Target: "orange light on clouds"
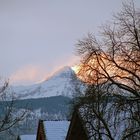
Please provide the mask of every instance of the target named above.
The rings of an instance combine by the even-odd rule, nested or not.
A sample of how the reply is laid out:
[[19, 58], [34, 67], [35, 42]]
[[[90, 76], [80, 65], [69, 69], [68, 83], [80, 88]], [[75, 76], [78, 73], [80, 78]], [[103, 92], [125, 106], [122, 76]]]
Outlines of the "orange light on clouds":
[[65, 59], [65, 62], [63, 58], [63, 60], [56, 61], [58, 62], [53, 62], [53, 67], [49, 68], [44, 66], [36, 65], [26, 65], [22, 67], [21, 67], [16, 71], [9, 77], [11, 85], [12, 84], [17, 85], [22, 84], [20, 85], [25, 85], [39, 83], [47, 79], [53, 75], [54, 73], [60, 69], [61, 69], [66, 66], [67, 66], [71, 67], [72, 65], [72, 68], [75, 72], [76, 74], [78, 71], [78, 67], [80, 66], [76, 65], [75, 67], [74, 63], [75, 64], [79, 61], [79, 57], [73, 56], [69, 58], [68, 57], [67, 62]]
[[45, 78], [46, 74], [41, 67], [37, 66], [29, 65], [30, 66], [26, 66], [21, 68], [14, 73], [10, 76], [10, 83], [14, 84], [21, 83], [25, 84], [28, 83], [26, 84], [37, 82], [42, 80], [42, 78], [43, 76], [45, 80], [46, 76]]
[[[51, 76], [57, 71], [60, 69], [61, 69], [65, 66], [69, 66], [70, 67], [79, 60], [78, 59], [77, 57], [72, 57], [66, 62], [64, 61], [60, 62], [60, 61], [56, 63], [57, 62], [54, 62], [54, 66], [51, 68], [51, 72], [50, 70], [49, 72], [45, 66], [33, 65], [26, 65], [23, 67], [22, 67], [12, 74], [9, 79], [10, 79], [10, 83], [15, 85], [19, 85], [20, 84], [25, 85], [39, 83], [47, 79]], [[77, 73], [78, 71], [78, 66], [77, 66], [75, 66], [71, 68]], [[76, 72], [76, 67], [77, 67], [77, 71]]]

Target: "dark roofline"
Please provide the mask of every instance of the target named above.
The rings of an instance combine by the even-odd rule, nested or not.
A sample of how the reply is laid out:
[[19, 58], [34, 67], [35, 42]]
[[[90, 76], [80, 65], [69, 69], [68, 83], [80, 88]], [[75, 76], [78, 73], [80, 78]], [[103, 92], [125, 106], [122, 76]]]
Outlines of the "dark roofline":
[[72, 129], [75, 124], [75, 120], [77, 117], [82, 125], [82, 127], [84, 131], [87, 138], [88, 140], [88, 134], [86, 128], [80, 115], [80, 111], [79, 113], [78, 109], [75, 109], [72, 115], [71, 122], [70, 120], [70, 125], [67, 133], [66, 140], [68, 140], [69, 137], [72, 131]]
[[39, 120], [38, 125], [37, 133], [36, 140], [38, 140], [40, 135], [39, 134], [40, 131], [39, 131], [42, 126], [43, 131], [43, 135], [45, 139], [46, 140], [47, 140], [46, 137], [44, 126], [43, 120]]

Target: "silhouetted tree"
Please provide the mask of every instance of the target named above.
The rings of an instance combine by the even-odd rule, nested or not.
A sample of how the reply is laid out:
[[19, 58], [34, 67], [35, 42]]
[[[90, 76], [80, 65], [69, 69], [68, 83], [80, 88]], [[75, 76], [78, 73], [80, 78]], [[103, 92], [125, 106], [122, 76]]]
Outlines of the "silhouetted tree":
[[[28, 113], [29, 112], [25, 109], [26, 110], [21, 110], [17, 111], [17, 109], [15, 107], [15, 101], [16, 101], [12, 92], [10, 89], [9, 84], [10, 83], [6, 81], [3, 83], [4, 84], [0, 86], [0, 133], [4, 131], [8, 131], [9, 130], [19, 123], [19, 122], [23, 120]], [[0, 83], [2, 84], [2, 82]]]
[[[109, 139], [115, 139], [115, 136], [112, 130], [113, 129], [119, 132], [115, 135], [120, 135], [118, 138], [123, 140], [128, 139], [140, 139], [140, 10], [135, 8], [133, 1], [129, 3], [123, 3], [123, 7], [121, 11], [115, 15], [112, 23], [107, 25], [102, 26], [101, 35], [101, 39], [97, 39], [93, 34], [88, 34], [88, 36], [82, 40], [79, 40], [77, 44], [77, 50], [82, 59], [81, 64], [81, 68], [78, 74], [84, 81], [95, 86], [95, 89], [98, 88], [105, 93], [105, 97], [111, 98], [111, 101], [107, 101], [106, 109], [108, 110], [106, 115], [102, 114], [99, 106], [101, 106], [104, 104], [104, 100], [99, 101], [102, 96], [92, 104], [100, 103], [98, 106], [92, 106], [93, 110], [89, 113], [94, 113], [96, 115], [95, 119], [101, 123], [95, 128], [98, 130], [100, 126], [102, 131], [95, 131], [98, 132], [98, 139], [103, 139], [104, 131], [101, 124], [105, 121], [106, 126], [108, 126], [104, 129], [110, 133], [106, 133]], [[91, 89], [93, 96], [99, 94], [97, 97], [101, 95], [95, 90], [94, 91]], [[111, 120], [107, 121], [107, 113]], [[101, 90], [100, 85], [105, 87]], [[101, 115], [97, 115], [96, 111]], [[111, 108], [107, 106], [110, 104]], [[93, 102], [96, 98], [95, 96]]]

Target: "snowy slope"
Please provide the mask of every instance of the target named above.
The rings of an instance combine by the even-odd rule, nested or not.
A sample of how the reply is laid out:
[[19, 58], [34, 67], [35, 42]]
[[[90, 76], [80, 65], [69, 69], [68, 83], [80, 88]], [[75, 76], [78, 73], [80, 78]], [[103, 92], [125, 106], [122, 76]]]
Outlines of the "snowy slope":
[[66, 138], [66, 137], [70, 123], [70, 121], [66, 121], [67, 120], [63, 121], [45, 121], [43, 122], [45, 129], [45, 133], [48, 140], [65, 140]]
[[20, 136], [21, 140], [36, 140], [36, 135], [22, 135]]
[[13, 87], [14, 92], [16, 97], [19, 99], [39, 98], [54, 96], [62, 95], [70, 97], [72, 97], [72, 94], [74, 94], [76, 87], [76, 86], [81, 84], [81, 81], [78, 79], [77, 78], [73, 70], [69, 67], [64, 67], [64, 68], [55, 73], [55, 74], [48, 79], [44, 81], [41, 83], [29, 86], [21, 86]]

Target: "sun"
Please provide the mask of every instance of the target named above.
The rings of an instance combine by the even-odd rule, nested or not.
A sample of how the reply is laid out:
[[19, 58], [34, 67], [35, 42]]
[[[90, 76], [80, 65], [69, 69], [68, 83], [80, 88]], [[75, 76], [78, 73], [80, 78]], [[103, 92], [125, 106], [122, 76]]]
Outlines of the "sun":
[[80, 68], [80, 66], [78, 65], [74, 65], [76, 66], [71, 67], [73, 71], [77, 74], [79, 72]]

